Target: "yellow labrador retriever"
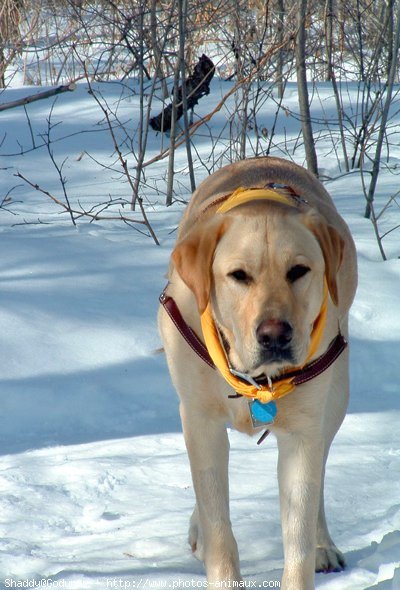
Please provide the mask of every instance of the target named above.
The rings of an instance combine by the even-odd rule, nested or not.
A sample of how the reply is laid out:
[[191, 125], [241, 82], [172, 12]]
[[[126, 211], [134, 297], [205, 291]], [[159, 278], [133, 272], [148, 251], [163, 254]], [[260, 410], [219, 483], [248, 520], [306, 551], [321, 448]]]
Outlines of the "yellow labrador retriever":
[[314, 571], [338, 571], [344, 567], [344, 558], [329, 536], [324, 511], [323, 486], [325, 465], [330, 445], [344, 417], [348, 399], [348, 312], [356, 290], [356, 258], [354, 245], [348, 229], [322, 184], [303, 168], [282, 159], [262, 157], [241, 161], [225, 167], [208, 177], [195, 192], [182, 220], [169, 271], [169, 283], [160, 300], [159, 325], [172, 378], [181, 400], [180, 411], [196, 497], [196, 505], [190, 522], [189, 541], [195, 556], [204, 561], [209, 582], [240, 580], [238, 551], [230, 523], [228, 489], [228, 461], [229, 445], [225, 424], [230, 423], [238, 430], [250, 434], [272, 431], [277, 438], [279, 451], [278, 474], [285, 562], [282, 583], [284, 590], [311, 590], [314, 586]]

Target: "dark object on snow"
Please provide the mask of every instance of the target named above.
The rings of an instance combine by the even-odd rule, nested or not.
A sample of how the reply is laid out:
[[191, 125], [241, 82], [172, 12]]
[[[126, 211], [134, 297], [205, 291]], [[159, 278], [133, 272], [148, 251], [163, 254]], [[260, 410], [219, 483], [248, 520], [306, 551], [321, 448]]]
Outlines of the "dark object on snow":
[[[204, 53], [196, 65], [192, 74], [185, 80], [185, 84], [188, 110], [192, 109], [204, 95], [208, 95], [210, 91], [209, 86], [215, 71], [215, 67], [212, 61]], [[149, 123], [153, 130], [158, 131], [169, 131], [171, 127], [171, 123], [173, 104], [171, 103], [158, 115], [150, 119]], [[179, 120], [183, 113], [182, 94], [182, 85], [178, 89], [178, 96], [176, 112], [176, 120]]]

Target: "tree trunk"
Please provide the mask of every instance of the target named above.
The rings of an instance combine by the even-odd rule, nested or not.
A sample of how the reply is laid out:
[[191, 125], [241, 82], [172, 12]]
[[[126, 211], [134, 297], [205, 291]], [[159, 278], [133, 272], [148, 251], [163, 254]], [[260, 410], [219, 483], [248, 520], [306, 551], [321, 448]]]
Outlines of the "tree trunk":
[[150, 24], [151, 22], [150, 31], [151, 39], [154, 58], [156, 71], [156, 75], [160, 82], [162, 90], [163, 97], [165, 100], [168, 96], [168, 88], [165, 76], [163, 71], [162, 64], [162, 52], [159, 46], [158, 42], [157, 33], [158, 29], [157, 16], [157, 0], [151, 0], [150, 11]]
[[331, 81], [333, 74], [333, 61], [332, 57], [333, 51], [333, 21], [334, 13], [333, 0], [327, 0], [325, 8], [325, 42], [326, 46], [327, 62], [326, 81]]
[[[182, 85], [182, 102], [184, 126], [184, 131], [188, 165], [191, 189], [192, 193], [196, 190], [196, 186], [191, 148], [191, 142], [189, 134], [188, 102], [187, 99], [187, 85], [183, 82]], [[187, 20], [187, 0], [179, 0], [178, 6], [179, 16], [179, 58], [181, 73], [181, 77], [182, 81], [186, 80], [185, 53], [185, 44]]]
[[318, 176], [318, 167], [312, 128], [307, 83], [305, 55], [306, 37], [307, 0], [299, 0], [298, 19], [298, 30], [296, 38], [296, 66], [298, 95], [301, 123], [306, 157], [307, 167], [309, 171]]
[[[393, 49], [389, 54], [391, 61], [389, 68], [389, 74], [387, 84], [386, 95], [381, 117], [372, 171], [371, 180], [367, 197], [367, 203], [365, 211], [365, 218], [371, 218], [371, 209], [373, 202], [380, 169], [381, 154], [383, 142], [386, 132], [386, 128], [390, 107], [392, 102], [393, 88], [395, 78], [397, 69], [397, 60], [399, 52], [400, 36], [400, 2], [397, 8], [396, 23], [392, 30], [393, 35], [390, 41]], [[392, 19], [394, 19], [394, 0], [391, 0], [388, 5], [392, 12]]]
[[178, 57], [177, 59], [174, 77], [174, 85], [172, 106], [170, 126], [170, 152], [168, 164], [167, 186], [166, 203], [167, 206], [172, 205], [173, 194], [173, 190], [175, 155], [176, 124], [177, 118], [177, 109], [179, 86], [180, 65]]
[[[279, 99], [283, 99], [284, 87], [283, 76], [284, 54], [284, 50], [282, 46], [278, 51], [277, 60], [277, 72], [276, 79], [278, 91], [278, 95]], [[278, 0], [277, 5], [278, 14], [277, 37], [277, 41], [278, 45], [282, 45], [284, 37], [284, 17], [285, 13], [284, 4], [284, 0]]]
[[341, 141], [343, 154], [344, 164], [347, 173], [349, 170], [349, 162], [346, 144], [346, 139], [344, 131], [343, 114], [343, 110], [340, 93], [337, 82], [333, 60], [333, 32], [334, 10], [334, 4], [333, 0], [327, 0], [325, 10], [325, 33], [326, 43], [327, 69], [326, 80], [331, 81], [334, 94], [338, 120], [339, 130]]

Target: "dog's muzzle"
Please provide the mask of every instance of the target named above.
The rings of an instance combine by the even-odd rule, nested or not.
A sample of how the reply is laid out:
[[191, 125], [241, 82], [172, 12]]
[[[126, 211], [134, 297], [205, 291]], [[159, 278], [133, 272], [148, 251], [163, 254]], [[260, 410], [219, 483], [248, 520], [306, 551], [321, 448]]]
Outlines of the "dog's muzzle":
[[263, 364], [282, 361], [291, 362], [293, 359], [292, 348], [293, 328], [288, 322], [275, 319], [271, 319], [263, 321], [259, 324], [256, 330], [256, 339], [259, 346], [259, 358]]

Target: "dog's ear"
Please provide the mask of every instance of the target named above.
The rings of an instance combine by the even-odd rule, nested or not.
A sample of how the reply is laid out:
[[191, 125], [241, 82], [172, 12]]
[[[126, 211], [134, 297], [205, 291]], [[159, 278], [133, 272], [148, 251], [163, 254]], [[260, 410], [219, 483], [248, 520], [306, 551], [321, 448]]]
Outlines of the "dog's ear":
[[200, 315], [206, 309], [209, 299], [211, 287], [211, 270], [215, 249], [219, 241], [225, 232], [229, 224], [228, 219], [215, 219], [211, 221], [198, 223], [190, 233], [181, 241], [177, 245], [172, 253], [172, 260], [180, 276], [185, 283], [195, 295]]
[[337, 230], [326, 222], [317, 212], [313, 211], [305, 215], [303, 219], [305, 224], [316, 237], [322, 250], [325, 264], [325, 271], [327, 283], [330, 295], [333, 302], [337, 307], [338, 303], [338, 297], [337, 274], [343, 258], [344, 245], [344, 241]]

